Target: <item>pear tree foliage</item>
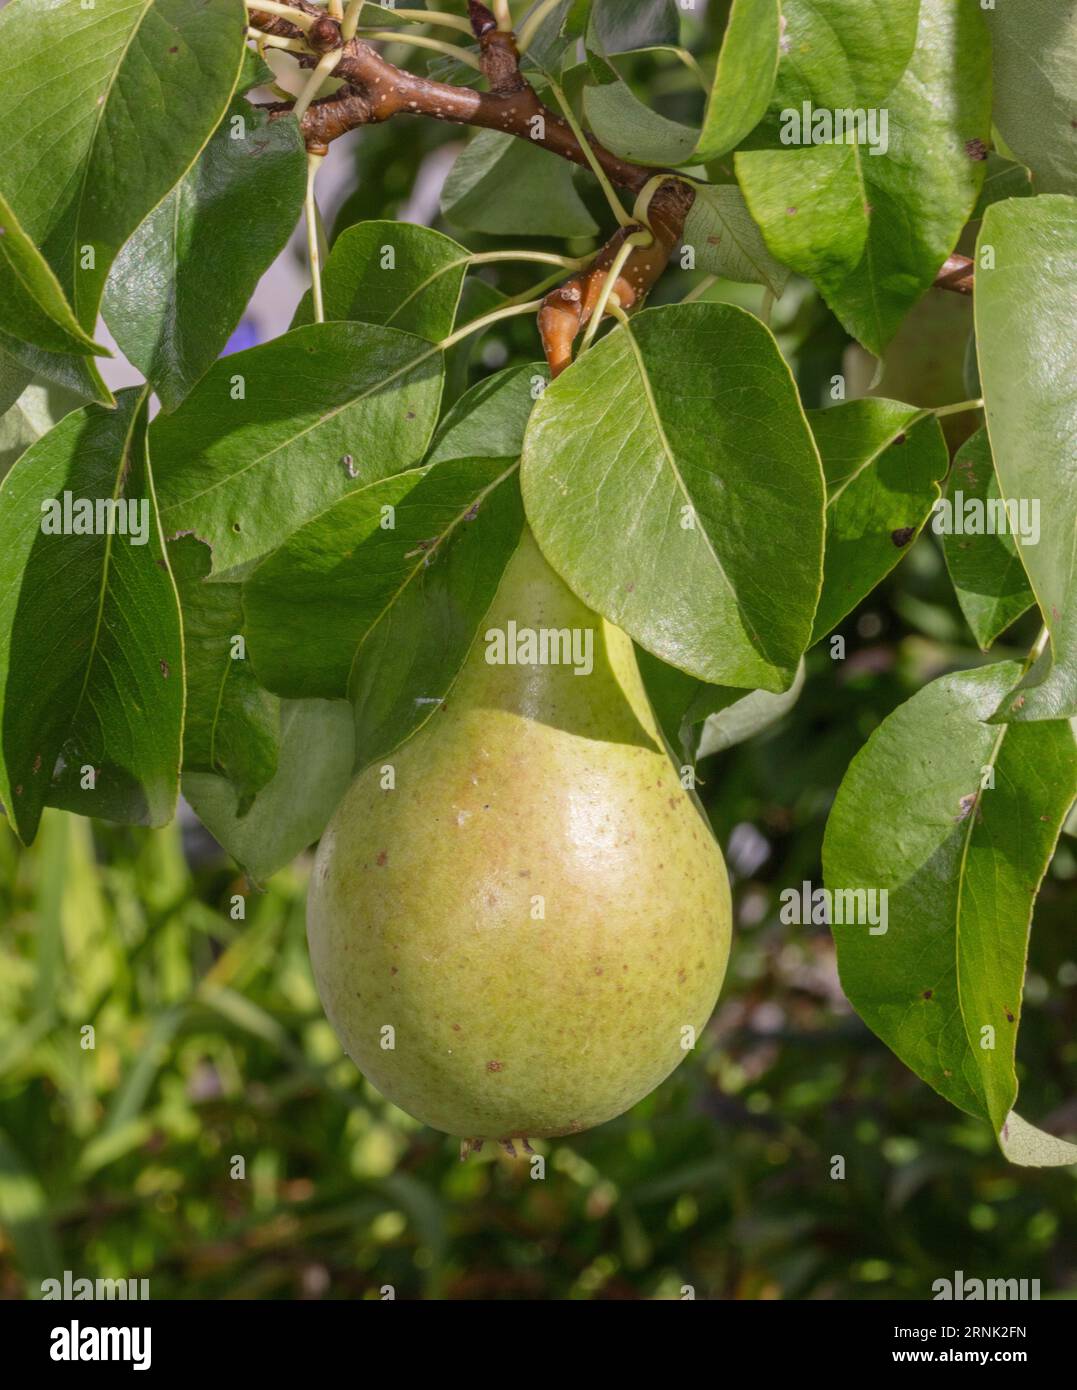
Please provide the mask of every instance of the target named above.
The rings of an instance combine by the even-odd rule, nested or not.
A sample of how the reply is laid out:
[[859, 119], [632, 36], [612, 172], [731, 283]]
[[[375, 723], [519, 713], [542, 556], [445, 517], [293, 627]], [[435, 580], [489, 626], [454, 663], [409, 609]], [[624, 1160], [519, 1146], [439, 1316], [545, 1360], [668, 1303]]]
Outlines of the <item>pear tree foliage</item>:
[[[1023, 973], [1037, 892], [1077, 793], [1077, 152], [1071, 125], [1076, 25], [1069, 0], [733, 0], [702, 15], [672, 2], [455, 3], [397, 15], [392, 6], [244, 0], [11, 0], [0, 21], [0, 798], [24, 844], [47, 808], [155, 827], [173, 817], [180, 792], [256, 881], [317, 840], [354, 772], [386, 759], [448, 699], [525, 527], [577, 598], [633, 638], [665, 738], [679, 766], [752, 735], [790, 708], [814, 652], [841, 657], [846, 619], [938, 522], [950, 573], [982, 660], [938, 673], [866, 738], [836, 797], [821, 851], [843, 989], [862, 1018], [907, 1065], [954, 1105], [988, 1122], [1015, 1163], [1074, 1161], [1014, 1113]], [[810, 297], [865, 352], [881, 357], [927, 298], [971, 300], [968, 389], [932, 406], [864, 393], [790, 369], [789, 303]], [[450, 126], [461, 145], [441, 196], [441, 229], [352, 215], [330, 240], [317, 206], [319, 168], [334, 140], [403, 119]], [[281, 336], [226, 353], [258, 282], [299, 227], [306, 239], [311, 288]], [[677, 73], [689, 95], [676, 121], [642, 101], [632, 78], [643, 62]], [[477, 380], [476, 353], [509, 333], [531, 356]], [[107, 385], [108, 335], [143, 379], [119, 391]], [[885, 931], [836, 910], [886, 891]], [[942, 424], [961, 414], [978, 428], [952, 460]], [[523, 295], [498, 289], [500, 269], [531, 265], [535, 284]], [[1042, 630], [1024, 651], [1004, 637], [1032, 609]]]

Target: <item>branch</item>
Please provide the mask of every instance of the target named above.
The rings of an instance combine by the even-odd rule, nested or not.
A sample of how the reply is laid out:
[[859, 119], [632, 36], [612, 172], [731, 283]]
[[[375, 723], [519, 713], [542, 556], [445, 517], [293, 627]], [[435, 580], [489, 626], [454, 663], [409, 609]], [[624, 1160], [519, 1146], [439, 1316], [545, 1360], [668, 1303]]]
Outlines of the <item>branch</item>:
[[974, 288], [974, 268], [972, 260], [959, 254], [954, 254], [947, 259], [940, 270], [934, 282], [935, 287], [971, 296]]
[[[387, 61], [371, 44], [357, 37], [344, 43], [339, 23], [311, 0], [289, 0], [290, 6], [314, 20], [307, 33], [285, 18], [252, 9], [249, 24], [268, 34], [305, 41], [311, 54], [298, 56], [299, 65], [310, 68], [336, 49], [340, 57], [330, 73], [344, 84], [336, 94], [310, 103], [299, 122], [309, 152], [323, 155], [331, 142], [353, 129], [409, 114], [511, 134], [583, 167], [591, 167], [588, 154], [567, 121], [544, 104], [522, 71], [515, 34], [499, 28], [495, 14], [480, 0], [468, 0], [469, 19], [480, 49], [480, 65], [490, 90], [482, 92], [420, 77]], [[547, 296], [539, 315], [539, 327], [552, 376], [569, 366], [576, 337], [588, 323], [602, 297], [606, 276], [628, 236], [649, 230], [654, 239], [647, 246], [635, 246], [623, 265], [613, 291], [622, 310], [639, 307], [660, 277], [680, 239], [696, 193], [689, 184], [671, 171], [659, 182], [649, 203], [647, 229], [635, 224], [619, 229], [589, 265]], [[621, 158], [587, 135], [591, 153], [613, 184], [636, 195], [664, 172]], [[946, 262], [934, 283], [941, 288], [967, 294], [972, 290], [971, 262], [955, 255]], [[289, 116], [294, 104], [282, 101], [264, 107], [273, 119]]]

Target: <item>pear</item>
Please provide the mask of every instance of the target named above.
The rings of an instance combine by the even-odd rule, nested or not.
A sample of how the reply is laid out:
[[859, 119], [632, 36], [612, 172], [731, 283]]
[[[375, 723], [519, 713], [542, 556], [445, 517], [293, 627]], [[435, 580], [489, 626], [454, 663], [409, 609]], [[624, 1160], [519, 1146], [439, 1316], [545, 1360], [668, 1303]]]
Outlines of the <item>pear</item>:
[[[551, 569], [526, 530], [450, 697], [408, 742], [356, 778], [321, 839], [308, 900], [308, 936], [316, 983], [330, 1021], [350, 1056], [380, 1092], [419, 1121], [468, 1140], [550, 1137], [582, 1131], [617, 1116], [654, 1089], [685, 1058], [713, 1010], [729, 955], [731, 911], [728, 881], [720, 848], [669, 758], [645, 692], [629, 637], [584, 606]], [[577, 641], [572, 665], [564, 649], [527, 650], [528, 630], [535, 641], [556, 631]]]

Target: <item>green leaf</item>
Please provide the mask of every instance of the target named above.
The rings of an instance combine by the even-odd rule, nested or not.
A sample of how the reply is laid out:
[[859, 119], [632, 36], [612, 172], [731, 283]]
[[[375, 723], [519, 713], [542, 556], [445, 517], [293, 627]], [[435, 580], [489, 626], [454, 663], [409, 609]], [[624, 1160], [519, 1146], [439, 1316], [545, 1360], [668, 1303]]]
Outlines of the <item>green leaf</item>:
[[958, 451], [947, 483], [946, 497], [950, 507], [950, 524], [942, 512], [933, 522], [933, 530], [942, 531], [945, 560], [961, 608], [981, 649], [987, 651], [1000, 634], [1035, 603], [1012, 535], [1009, 531], [986, 533], [983, 516], [1001, 497], [986, 431], [982, 428]]
[[24, 368], [0, 347], [0, 416], [6, 415], [33, 380], [33, 373]]
[[982, 218], [987, 208], [993, 204], [1011, 197], [1032, 197], [1033, 189], [1030, 180], [1030, 171], [1024, 165], [1005, 159], [993, 151], [989, 151], [985, 169], [984, 181], [979, 198], [972, 214], [973, 221]]
[[695, 129], [669, 119], [645, 104], [633, 92], [625, 81], [617, 80], [584, 88], [583, 108], [587, 124], [601, 143], [621, 157], [643, 164], [664, 167], [692, 161], [698, 135]]
[[522, 453], [524, 437], [531, 412], [548, 384], [549, 374], [546, 363], [508, 368], [482, 380], [470, 389], [448, 412], [439, 426], [426, 461], [431, 463], [460, 458], [517, 458]]
[[694, 248], [697, 268], [721, 277], [742, 282], [763, 284], [776, 297], [780, 297], [790, 277], [790, 271], [773, 257], [738, 188], [731, 184], [700, 187], [686, 221], [683, 243]]
[[[803, 658], [798, 667], [796, 678], [789, 690], [778, 693], [759, 690], [748, 693], [734, 692], [740, 697], [707, 715], [698, 736], [697, 759], [702, 759], [724, 751], [758, 735], [777, 723], [789, 713], [798, 701], [805, 683], [805, 666]], [[693, 717], [695, 710], [690, 707], [689, 718]]]
[[[326, 320], [346, 320], [385, 325], [415, 334], [432, 342], [440, 342], [452, 332], [471, 253], [459, 243], [427, 227], [383, 220], [358, 223], [348, 228], [336, 239], [321, 276]], [[313, 321], [312, 295], [306, 292], [293, 321], [293, 327]]]
[[[357, 760], [361, 766], [389, 753], [426, 722], [449, 696], [522, 533], [524, 521], [519, 489], [517, 460], [453, 460], [435, 466], [416, 491], [415, 507], [423, 506], [443, 528], [430, 531], [422, 558], [410, 552], [404, 556], [414, 568], [402, 575], [382, 611], [364, 633], [354, 656], [348, 690], [355, 709]], [[455, 516], [442, 513], [442, 497], [455, 498]], [[412, 531], [418, 529], [416, 516], [407, 516]], [[475, 500], [463, 511], [467, 491]]]
[[781, 34], [781, 0], [733, 0], [702, 128], [694, 154], [694, 162], [709, 163], [739, 145], [766, 113], [774, 87], [779, 64], [779, 46]]
[[994, 120], [1011, 153], [1032, 170], [1036, 192], [1077, 193], [1077, 127], [1074, 123], [1074, 74], [1077, 69], [1077, 7], [1067, 0], [1005, 0], [985, 15], [993, 40]]
[[923, 7], [920, 0], [782, 0], [783, 30], [780, 61], [771, 109], [776, 112], [809, 100], [815, 107], [834, 108], [878, 103], [888, 96], [908, 66], [917, 40], [917, 24]]
[[29, 384], [10, 408], [0, 418], [0, 480], [4, 477], [15, 462], [28, 447], [48, 431], [65, 415], [79, 406], [80, 400], [59, 388], [46, 385]]
[[150, 435], [167, 535], [190, 531], [212, 547], [215, 575], [267, 554], [304, 522], [356, 488], [406, 469], [423, 457], [436, 420], [442, 380], [442, 355], [426, 341], [395, 329], [356, 323], [328, 323], [307, 326], [217, 362], [175, 413], [155, 419]]
[[[522, 483], [528, 518], [546, 557], [581, 599], [661, 659], [707, 683], [785, 690], [807, 642], [820, 588], [823, 541], [823, 481], [819, 461], [790, 373], [771, 335], [756, 317], [732, 305], [699, 303], [646, 310], [601, 341], [554, 381], [534, 409], [525, 441]], [[700, 401], [708, 403], [707, 429], [699, 429]]]
[[105, 353], [79, 325], [54, 273], [22, 228], [9, 204], [0, 193], [0, 317], [7, 331], [21, 340], [48, 351], [84, 354]]
[[468, 144], [455, 163], [444, 186], [441, 207], [446, 218], [460, 229], [494, 235], [519, 235], [569, 238], [594, 236], [598, 228], [575, 188], [571, 164], [552, 157], [539, 146], [497, 131], [480, 131]]
[[680, 23], [677, 0], [593, 0], [587, 45], [601, 54], [617, 54], [664, 46], [677, 46], [680, 42]]
[[1032, 906], [1067, 810], [1077, 792], [1077, 745], [1068, 722], [1000, 726], [983, 723], [1021, 673], [1018, 663], [1002, 663], [937, 679], [887, 718], [854, 759], [839, 790], [827, 826], [822, 856], [828, 890], [885, 890], [888, 895], [885, 931], [849, 923], [833, 925], [843, 990], [864, 1021], [909, 1067], [955, 1105], [1002, 1130], [1016, 1097], [1015, 1053]]
[[949, 456], [938, 420], [909, 405], [871, 397], [808, 413], [827, 479], [827, 524], [823, 590], [815, 620], [812, 642], [822, 638], [865, 598], [898, 563], [921, 530], [940, 495], [939, 481], [946, 475]]
[[[365, 759], [390, 750], [367, 743], [372, 710], [398, 743], [415, 722], [428, 716], [459, 670], [519, 539], [522, 522], [516, 480], [516, 459], [449, 460], [428, 470], [385, 480], [350, 495], [297, 531], [245, 581], [243, 596], [252, 659], [261, 684], [287, 697], [347, 695], [354, 665], [353, 691], [361, 691], [359, 755]], [[382, 707], [387, 699], [395, 706], [388, 714]]]
[[10, 376], [19, 373], [24, 381], [36, 379], [76, 395], [80, 401], [91, 401], [110, 406], [115, 405], [115, 400], [92, 358], [52, 352], [30, 345], [0, 330], [0, 350], [6, 369], [4, 374]]
[[114, 263], [105, 294], [104, 315], [121, 349], [153, 385], [166, 411], [174, 410], [217, 358], [240, 319], [260, 277], [285, 246], [301, 212], [306, 182], [306, 158], [302, 139], [294, 120], [272, 121], [239, 96], [194, 166], [140, 226]]
[[[1000, 202], [986, 211], [978, 241], [975, 306], [978, 355], [990, 444], [1003, 497], [1040, 503], [1041, 525], [1036, 544], [1027, 544], [1017, 535], [1018, 550], [1050, 635], [1050, 653], [1029, 674], [1016, 699], [1006, 701], [1005, 718], [1035, 720], [1077, 715], [1077, 471], [1073, 466], [1073, 441], [1077, 436], [1077, 306], [1072, 289], [1077, 280], [1077, 200], [1059, 194]], [[994, 268], [986, 267], [988, 247], [993, 254]]]
[[284, 702], [281, 707], [278, 770], [247, 809], [240, 805], [235, 788], [223, 778], [203, 773], [184, 774], [183, 794], [212, 835], [242, 867], [255, 884], [261, 884], [319, 838], [351, 781], [354, 759], [354, 735], [352, 711], [345, 702], [308, 701]]
[[[990, 136], [990, 85], [988, 36], [979, 9], [960, 0], [923, 0], [916, 48], [906, 71], [876, 111], [887, 113], [886, 142], [876, 127], [877, 145], [870, 145], [870, 127], [847, 133], [847, 143], [804, 144], [799, 147], [738, 151], [735, 167], [750, 209], [776, 258], [814, 281], [846, 329], [879, 356], [912, 306], [933, 281], [976, 204], [982, 182], [986, 144]], [[864, 43], [880, 62], [866, 73], [854, 62], [829, 89], [830, 101], [814, 97], [818, 109], [867, 110], [865, 92], [877, 89], [879, 75], [898, 67], [899, 50], [887, 47], [882, 36]], [[816, 91], [825, 76], [813, 59], [811, 67], [784, 86]], [[787, 136], [798, 137], [792, 119], [800, 109], [791, 105]], [[843, 89], [850, 93], [844, 102], [832, 94]], [[840, 33], [846, 46], [855, 29]]]
[[[179, 614], [174, 585], [168, 571], [145, 450], [145, 399], [138, 389], [119, 393], [115, 412], [92, 406], [73, 412], [25, 453], [0, 486], [0, 516], [5, 542], [0, 558], [0, 719], [3, 765], [0, 769], [0, 794], [22, 841], [33, 839], [44, 803], [123, 822], [160, 825], [172, 818], [177, 790], [183, 710], [184, 670]], [[71, 495], [71, 530], [47, 535], [42, 527], [53, 524], [51, 498], [61, 524], [66, 494]], [[77, 503], [93, 518], [94, 534], [75, 533]], [[95, 769], [94, 787], [83, 787], [86, 767]], [[110, 512], [115, 521], [112, 535], [104, 525]]]
[[187, 706], [184, 733], [183, 767], [185, 772], [211, 772], [223, 776], [235, 787], [241, 805], [267, 784], [276, 771], [280, 717], [279, 701], [258, 685], [243, 640], [243, 615], [239, 583], [205, 582], [211, 567], [210, 549], [189, 535], [169, 543], [168, 558], [177, 587], [182, 617], [187, 685]]
[[[348, 495], [298, 529], [248, 576], [241, 590], [252, 663], [262, 686], [286, 698], [346, 698], [349, 673], [359, 642], [422, 565], [425, 555], [423, 546], [437, 531], [433, 516], [421, 505], [408, 505], [424, 471], [416, 470], [372, 483]], [[465, 499], [449, 509], [449, 520], [456, 522], [474, 499], [474, 490], [465, 487]], [[437, 516], [442, 527], [449, 524], [444, 515]]]
[[84, 329], [92, 333], [110, 264], [135, 228], [186, 172], [225, 113], [238, 77], [244, 52], [245, 15], [242, 0], [145, 0], [86, 8], [77, 0], [20, 0], [0, 13], [0, 50], [4, 51], [5, 77], [0, 105], [0, 185], [26, 232], [44, 252]]

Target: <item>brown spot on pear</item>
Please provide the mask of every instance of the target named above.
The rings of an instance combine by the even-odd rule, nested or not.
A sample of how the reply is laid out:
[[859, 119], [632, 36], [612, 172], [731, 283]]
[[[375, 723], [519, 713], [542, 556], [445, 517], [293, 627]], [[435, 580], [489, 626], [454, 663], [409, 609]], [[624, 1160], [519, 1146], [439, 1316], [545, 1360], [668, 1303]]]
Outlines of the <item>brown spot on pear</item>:
[[[573, 665], [489, 665], [481, 634], [458, 679], [449, 713], [427, 723], [395, 753], [396, 791], [382, 792], [377, 763], [356, 778], [322, 838], [308, 903], [308, 935], [315, 977], [329, 1019], [352, 1059], [383, 1094], [422, 1122], [467, 1139], [568, 1135], [612, 1119], [654, 1090], [685, 1057], [686, 1027], [700, 1034], [713, 1009], [726, 968], [732, 915], [723, 856], [666, 752], [642, 684], [629, 637], [585, 607], [551, 569], [526, 531], [482, 628], [591, 630], [594, 647], [591, 673], [577, 676]], [[615, 992], [606, 983], [612, 969], [632, 984]], [[394, 1024], [394, 1047], [382, 1048], [385, 1021]], [[376, 868], [378, 852], [387, 847], [388, 863]]]

